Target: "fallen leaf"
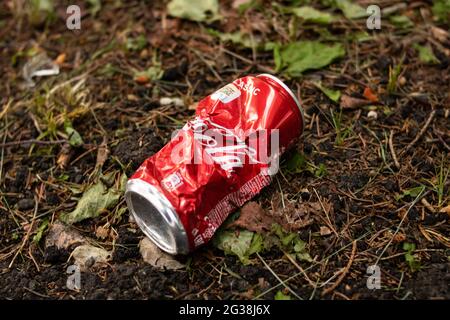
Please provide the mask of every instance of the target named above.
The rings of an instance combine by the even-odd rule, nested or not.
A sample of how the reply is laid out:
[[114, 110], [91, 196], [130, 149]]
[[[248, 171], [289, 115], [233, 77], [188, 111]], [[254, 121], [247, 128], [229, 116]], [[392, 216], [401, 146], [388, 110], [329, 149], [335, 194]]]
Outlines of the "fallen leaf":
[[433, 52], [430, 46], [423, 46], [416, 44], [414, 44], [414, 48], [418, 51], [420, 61], [429, 64], [439, 64], [440, 62], [436, 57]]
[[292, 300], [291, 296], [288, 295], [283, 293], [282, 291], [278, 291], [275, 295], [274, 299], [277, 300]]
[[250, 201], [241, 208], [239, 217], [228, 226], [231, 227], [240, 227], [247, 230], [256, 232], [261, 233], [265, 231], [270, 231], [274, 222], [275, 222], [257, 202]]
[[64, 143], [57, 157], [57, 163], [58, 167], [62, 169], [66, 168], [66, 167], [70, 160], [72, 155], [72, 149], [71, 149], [69, 144], [68, 143]]
[[357, 4], [349, 0], [334, 0], [334, 2], [337, 8], [339, 8], [347, 19], [357, 19], [362, 18], [368, 16], [368, 14], [364, 8]]
[[134, 79], [135, 82], [142, 85], [142, 84], [146, 84], [150, 82], [150, 77], [148, 75], [141, 73], [137, 75], [136, 75]]
[[281, 225], [284, 230], [293, 231], [301, 229], [310, 225], [314, 222], [313, 217], [315, 215], [321, 215], [322, 210], [319, 202], [306, 202], [304, 203], [297, 204], [293, 203], [288, 203], [285, 208], [271, 212], [271, 215], [277, 223]]
[[334, 19], [332, 15], [329, 13], [321, 11], [309, 6], [301, 6], [303, 7], [294, 8], [290, 10], [290, 11], [305, 22], [308, 22], [320, 24], [327, 24], [331, 23]]
[[64, 224], [59, 221], [54, 222], [49, 228], [48, 233], [46, 237], [45, 246], [48, 247], [55, 246], [59, 249], [67, 249], [73, 246], [85, 243], [85, 238], [78, 232], [69, 226]]
[[245, 299], [249, 300], [253, 300], [255, 296], [255, 290], [252, 288], [251, 288], [246, 291], [241, 293], [239, 293], [239, 296]]
[[297, 232], [288, 232], [284, 230], [280, 225], [277, 224], [273, 226], [273, 231], [278, 238], [279, 239], [274, 239], [273, 236], [271, 238], [265, 239], [265, 248], [270, 248], [270, 244], [275, 245], [300, 261], [306, 261], [311, 263], [312, 259], [306, 249], [306, 243], [302, 240]]
[[164, 252], [160, 249], [148, 238], [143, 238], [139, 244], [140, 252], [145, 262], [157, 268], [164, 269], [172, 270], [181, 269], [186, 266], [174, 259], [174, 257]]
[[378, 102], [378, 98], [376, 94], [368, 87], [367, 86], [364, 90], [363, 95], [366, 99], [372, 102]]
[[449, 215], [450, 217], [450, 204], [446, 206], [439, 210], [440, 213], [445, 213]]
[[219, 5], [218, 0], [204, 0], [200, 1], [180, 0], [171, 0], [167, 6], [168, 13], [172, 16], [199, 22], [205, 21], [210, 22], [220, 19], [219, 10]]
[[365, 99], [355, 98], [344, 94], [341, 98], [340, 103], [340, 107], [345, 110], [357, 109], [358, 108], [369, 105], [373, 102], [370, 101]]
[[133, 94], [128, 94], [127, 96], [127, 100], [135, 102], [138, 102], [139, 101], [139, 97]]
[[72, 146], [77, 147], [83, 145], [84, 143], [80, 134], [74, 129], [70, 120], [66, 119], [64, 122], [64, 128], [69, 140], [69, 144]]
[[228, 41], [234, 44], [241, 46], [245, 48], [259, 48], [264, 46], [264, 44], [251, 38], [250, 35], [242, 33], [243, 32], [238, 31], [231, 33], [223, 33], [209, 28], [208, 32], [212, 35], [217, 37], [223, 42], [228, 42]]
[[446, 22], [450, 21], [450, 1], [448, 0], [434, 0], [433, 3], [432, 11], [437, 20], [442, 22]]
[[229, 254], [236, 255], [240, 260], [242, 264], [246, 265], [250, 263], [249, 257], [253, 254], [260, 251], [264, 248], [262, 236], [253, 232], [246, 230], [235, 231], [233, 230], [220, 230], [216, 234], [213, 240], [214, 245], [225, 252], [225, 254]]
[[93, 218], [98, 216], [106, 210], [115, 206], [118, 202], [122, 194], [123, 194], [127, 179], [126, 175], [123, 172], [116, 186], [108, 187], [107, 182], [114, 182], [115, 172], [111, 172], [111, 173], [99, 179], [97, 183], [89, 187], [83, 194], [77, 204], [75, 210], [69, 213], [61, 215], [60, 220], [66, 223], [70, 224], [81, 221], [88, 218]]
[[282, 47], [275, 46], [274, 51], [274, 58], [277, 70], [279, 71], [283, 71], [289, 75], [294, 77], [299, 76], [304, 72], [308, 70], [319, 69], [331, 64], [335, 59], [345, 56], [345, 50], [342, 44], [338, 43], [331, 45], [324, 44], [317, 41], [301, 41], [299, 42], [294, 42]]
[[108, 141], [106, 136], [107, 135], [103, 136], [103, 139], [97, 150], [96, 165], [96, 170], [97, 170], [101, 169], [103, 165], [106, 161], [109, 155], [110, 151], [109, 152], [107, 141]]
[[111, 257], [111, 255], [109, 252], [102, 248], [95, 247], [91, 245], [81, 245], [76, 247], [71, 254], [75, 261], [75, 264], [79, 266], [81, 270], [86, 270], [91, 267], [95, 266], [99, 266], [102, 264], [106, 264]]
[[127, 38], [126, 43], [126, 49], [132, 51], [140, 51], [144, 49], [147, 45], [147, 40], [144, 34], [141, 34], [135, 38]]
[[433, 26], [430, 27], [432, 36], [440, 42], [442, 43], [446, 43], [449, 38], [449, 34], [446, 30]]
[[407, 16], [403, 15], [394, 15], [396, 16], [391, 16], [389, 19], [391, 23], [395, 26], [399, 28], [405, 29], [410, 28], [414, 26], [414, 24]]
[[393, 242], [396, 243], [400, 243], [405, 241], [406, 239], [406, 235], [400, 232], [396, 234], [395, 235], [393, 238]]
[[55, 60], [55, 63], [59, 65], [60, 66], [64, 64], [66, 58], [66, 54], [64, 53], [60, 53], [62, 54], [59, 54]]
[[335, 102], [338, 102], [341, 96], [341, 92], [338, 90], [333, 90], [326, 87], [321, 84], [321, 82], [315, 82], [314, 85], [319, 89], [330, 99]]
[[321, 236], [325, 236], [331, 234], [332, 232], [329, 228], [325, 226], [321, 226], [320, 229], [320, 234]]
[[96, 236], [96, 237], [100, 239], [104, 239], [108, 237], [109, 233], [109, 229], [103, 226], [99, 226], [99, 228], [98, 226], [95, 232]]

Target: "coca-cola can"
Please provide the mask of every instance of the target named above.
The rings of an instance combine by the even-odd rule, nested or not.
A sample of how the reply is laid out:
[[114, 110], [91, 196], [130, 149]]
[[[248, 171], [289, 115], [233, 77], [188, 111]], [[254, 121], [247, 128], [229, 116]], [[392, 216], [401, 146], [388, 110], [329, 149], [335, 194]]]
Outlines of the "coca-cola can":
[[248, 76], [238, 79], [216, 91], [199, 102], [194, 117], [180, 130], [172, 135], [172, 139], [158, 152], [144, 161], [127, 183], [125, 195], [127, 204], [136, 222], [145, 234], [164, 251], [171, 254], [186, 254], [209, 241], [227, 216], [257, 194], [271, 182], [273, 175], [277, 172], [279, 157], [302, 134], [304, 126], [304, 117], [302, 108], [294, 93], [278, 78], [269, 74], [261, 74], [256, 76]]

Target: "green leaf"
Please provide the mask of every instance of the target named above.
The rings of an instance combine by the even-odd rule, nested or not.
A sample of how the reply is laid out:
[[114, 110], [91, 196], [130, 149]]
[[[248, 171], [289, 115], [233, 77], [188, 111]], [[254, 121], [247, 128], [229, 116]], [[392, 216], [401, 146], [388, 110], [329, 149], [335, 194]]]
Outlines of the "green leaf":
[[338, 102], [341, 96], [341, 92], [338, 90], [333, 90], [326, 87], [321, 84], [321, 82], [318, 82], [314, 83], [316, 87], [322, 91], [328, 98], [335, 102]]
[[194, 21], [201, 22], [203, 21], [210, 22], [220, 19], [219, 10], [219, 4], [217, 0], [204, 0], [200, 1], [182, 0], [171, 0], [167, 7], [169, 14], [174, 17], [182, 18]]
[[280, 237], [280, 238], [282, 245], [286, 247], [292, 244], [298, 235], [295, 233], [288, 233]]
[[265, 42], [263, 48], [262, 46], [262, 50], [266, 51], [270, 51], [274, 50], [277, 45], [279, 48], [279, 43], [271, 41], [267, 41], [269, 42]]
[[405, 260], [409, 266], [412, 272], [418, 271], [421, 267], [420, 265], [420, 261], [418, 260], [414, 254], [414, 252], [416, 249], [416, 245], [413, 243], [404, 242], [403, 245], [403, 250], [406, 251], [405, 254]]
[[302, 252], [304, 251], [306, 247], [306, 243], [300, 239], [296, 239], [294, 246], [294, 251], [298, 253]]
[[357, 32], [353, 34], [353, 33], [349, 35], [349, 38], [358, 42], [364, 42], [373, 40], [373, 36], [368, 34], [367, 32], [363, 31], [361, 32]]
[[[279, 69], [284, 70], [289, 75], [294, 77], [299, 76], [307, 70], [318, 69], [322, 68], [330, 64], [335, 60], [345, 55], [345, 48], [339, 43], [332, 45], [328, 45], [315, 41], [302, 41], [292, 43], [280, 49]], [[276, 60], [275, 54], [276, 54], [274, 49], [274, 59]]]
[[322, 24], [328, 24], [332, 22], [334, 20], [333, 16], [329, 13], [320, 11], [312, 7], [308, 6], [302, 6], [304, 7], [294, 8], [290, 10], [290, 11], [305, 22], [308, 22]]
[[432, 64], [439, 64], [440, 62], [436, 57], [433, 52], [431, 48], [428, 46], [422, 46], [418, 44], [414, 44], [414, 48], [418, 51], [419, 55], [419, 58], [422, 62]]
[[252, 241], [250, 247], [247, 252], [248, 256], [252, 255], [252, 254], [261, 252], [264, 248], [264, 244], [263, 237], [261, 234], [255, 233], [252, 239]]
[[288, 253], [292, 253], [292, 256], [300, 261], [306, 261], [311, 262], [312, 260], [309, 254], [306, 250], [306, 243], [302, 241], [297, 233], [293, 232], [284, 232], [281, 226], [277, 224], [273, 224], [271, 232], [262, 234], [256, 233], [246, 230], [241, 230], [237, 231], [233, 230], [227, 230], [222, 227], [215, 235], [212, 241], [213, 245], [224, 252], [225, 254], [237, 256], [242, 264], [247, 265], [251, 263], [250, 258], [253, 254], [262, 252], [266, 250], [270, 250], [274, 246], [286, 251]]
[[313, 260], [308, 252], [299, 252], [301, 253], [297, 253], [296, 258], [300, 261], [313, 262]]
[[289, 172], [296, 173], [301, 172], [305, 167], [307, 162], [305, 157], [304, 155], [297, 152], [287, 161], [286, 166], [286, 167]]
[[157, 57], [155, 53], [152, 58], [152, 64], [147, 70], [141, 71], [135, 71], [134, 76], [135, 79], [142, 76], [147, 78], [152, 81], [161, 79], [164, 73], [164, 70], [162, 69], [162, 65], [160, 61]]
[[420, 185], [420, 186], [404, 190], [402, 195], [399, 195], [394, 198], [397, 200], [397, 201], [401, 199], [406, 196], [411, 196], [409, 197], [415, 198], [425, 190], [425, 186], [424, 185]]
[[99, 216], [102, 212], [115, 206], [118, 202], [124, 191], [127, 180], [127, 176], [123, 173], [120, 177], [119, 182], [114, 186], [108, 188], [108, 185], [114, 184], [115, 172], [113, 172], [100, 178], [98, 182], [87, 189], [79, 200], [74, 211], [61, 215], [60, 220], [70, 224], [78, 222], [88, 218], [93, 218]]
[[284, 294], [282, 291], [278, 291], [275, 295], [274, 299], [277, 300], [290, 300], [292, 299], [291, 296]]
[[142, 34], [135, 38], [128, 38], [126, 42], [126, 49], [130, 51], [140, 51], [145, 48], [147, 44], [147, 40], [145, 36]]
[[260, 5], [258, 0], [248, 0], [246, 1], [241, 3], [238, 7], [238, 13], [241, 15], [247, 11], [248, 10], [252, 8], [254, 8]]
[[324, 176], [328, 173], [326, 167], [324, 163], [320, 163], [318, 168], [314, 171], [314, 175], [319, 178], [323, 177]]
[[450, 21], [450, 0], [434, 0], [433, 3], [432, 11], [437, 20], [442, 22], [446, 22]]
[[395, 26], [399, 28], [405, 29], [410, 28], [414, 26], [414, 24], [407, 16], [403, 15], [394, 15], [389, 18], [390, 22]]
[[[293, 232], [285, 232], [280, 225], [274, 223], [272, 232], [273, 231], [279, 240], [278, 245], [282, 249], [289, 253], [294, 257], [300, 261], [304, 261], [311, 262], [313, 261], [306, 249], [306, 244], [300, 237], [297, 233]], [[272, 239], [271, 243], [277, 245], [277, 242]], [[270, 247], [265, 247], [268, 249]]]
[[45, 230], [48, 228], [49, 221], [47, 217], [46, 219], [44, 219], [38, 228], [35, 235], [34, 236], [32, 241], [37, 244], [39, 243]]
[[349, 19], [355, 19], [362, 18], [368, 16], [368, 15], [365, 9], [359, 5], [354, 3], [350, 0], [334, 0], [334, 2], [335, 6], [341, 10], [346, 18]]
[[31, 0], [31, 5], [34, 10], [38, 10], [42, 11], [51, 12], [54, 10], [54, 5], [52, 0]]
[[259, 252], [262, 248], [262, 239], [253, 241], [254, 233], [250, 231], [246, 230], [242, 230], [238, 232], [231, 230], [220, 230], [214, 238], [213, 242], [218, 249], [224, 250], [225, 254], [236, 255], [244, 265], [249, 264], [249, 256], [254, 253]]
[[72, 126], [71, 122], [67, 119], [66, 119], [64, 123], [64, 125], [65, 131], [68, 136], [69, 142], [70, 145], [76, 147], [83, 145], [84, 143], [81, 136]]
[[416, 245], [413, 243], [404, 242], [403, 245], [403, 250], [410, 252], [412, 252], [416, 249]]
[[89, 11], [92, 16], [94, 16], [100, 11], [102, 6], [101, 1], [102, 0], [87, 0], [88, 4], [89, 2], [90, 7]]
[[233, 43], [234, 44], [239, 45], [246, 48], [250, 48], [257, 47], [257, 44], [251, 38], [248, 34], [244, 34], [239, 31], [237, 31], [233, 33], [222, 33], [218, 31], [209, 28], [208, 32], [213, 35], [219, 38], [222, 42], [226, 42], [229, 41]]
[[[50, 22], [54, 20], [56, 16], [55, 11], [55, 6], [53, 0], [28, 0], [23, 3], [25, 6], [25, 11], [28, 14], [31, 24], [35, 25], [38, 24], [43, 23], [46, 21]], [[22, 11], [24, 8], [21, 8]]]
[[280, 45], [276, 44], [275, 45], [273, 48], [273, 52], [275, 67], [275, 69], [277, 72], [281, 70], [282, 66], [282, 61]]

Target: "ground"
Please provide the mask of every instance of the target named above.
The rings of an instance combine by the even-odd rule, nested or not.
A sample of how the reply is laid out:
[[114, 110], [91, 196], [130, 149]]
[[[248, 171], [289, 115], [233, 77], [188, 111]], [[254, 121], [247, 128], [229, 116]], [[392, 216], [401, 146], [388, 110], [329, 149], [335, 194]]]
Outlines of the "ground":
[[[390, 18], [383, 13], [380, 30], [367, 30], [366, 19], [346, 19], [332, 1], [310, 1], [310, 5], [333, 14], [337, 19], [326, 25], [303, 20], [285, 8], [300, 7], [303, 1], [281, 1], [278, 6], [268, 1], [254, 1], [245, 11], [237, 8], [238, 1], [220, 1], [220, 18], [196, 22], [170, 16], [164, 1], [104, 1], [96, 8], [95, 1], [53, 1], [53, 9], [45, 11], [10, 0], [0, 3], [0, 101], [1, 145], [0, 180], [0, 297], [6, 299], [252, 299], [295, 298], [310, 299], [450, 299], [449, 229], [450, 75], [450, 46], [448, 14], [438, 9], [449, 1], [422, 2], [378, 1], [379, 7], [393, 9]], [[227, 255], [211, 243], [185, 257], [178, 257], [187, 266], [180, 270], [160, 270], [143, 261], [137, 245], [144, 235], [132, 221], [122, 197], [99, 216], [74, 223], [71, 227], [98, 246], [113, 253], [106, 266], [85, 269], [81, 275], [81, 289], [77, 291], [66, 288], [67, 267], [72, 264], [71, 250], [45, 245], [49, 230], [63, 214], [74, 210], [82, 192], [96, 181], [99, 173], [125, 172], [129, 177], [144, 159], [157, 151], [170, 139], [170, 135], [194, 114], [195, 102], [238, 77], [269, 71], [282, 78], [300, 98], [305, 111], [305, 132], [296, 145], [282, 157], [281, 170], [272, 184], [253, 200], [269, 214], [302, 214], [306, 205], [312, 206], [311, 222], [293, 230], [305, 244], [312, 261], [298, 260], [276, 247], [251, 255], [246, 265], [233, 255]], [[341, 44], [346, 53], [324, 66], [294, 74], [277, 61], [276, 51], [293, 42], [306, 39]], [[21, 68], [38, 52], [44, 52], [61, 67], [58, 75], [36, 78], [36, 87], [26, 87]], [[81, 30], [69, 30], [66, 25], [66, 7], [75, 2], [81, 4]], [[381, 269], [381, 288], [372, 290], [367, 287], [368, 267], [375, 264]], [[80, 134], [82, 143], [69, 139], [70, 127]], [[319, 80], [323, 87], [340, 91], [340, 98], [319, 88]], [[235, 41], [226, 40], [226, 36], [239, 31], [241, 38]], [[165, 104], [166, 97], [180, 98], [182, 102]], [[373, 1], [357, 1], [364, 9]]]

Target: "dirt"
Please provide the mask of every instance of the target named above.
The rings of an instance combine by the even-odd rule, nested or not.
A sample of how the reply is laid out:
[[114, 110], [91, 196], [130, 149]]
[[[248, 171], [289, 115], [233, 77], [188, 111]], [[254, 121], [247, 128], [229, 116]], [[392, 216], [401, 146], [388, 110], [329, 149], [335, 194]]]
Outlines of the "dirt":
[[[0, 298], [9, 299], [274, 299], [278, 291], [295, 298], [276, 278], [282, 279], [298, 297], [318, 299], [449, 299], [449, 215], [441, 210], [450, 204], [449, 174], [450, 132], [449, 60], [450, 40], [448, 23], [434, 19], [431, 1], [410, 4], [399, 12], [413, 20], [414, 28], [400, 29], [383, 18], [383, 30], [368, 33], [370, 41], [351, 40], [349, 36], [365, 30], [365, 20], [350, 21], [343, 18], [327, 27], [303, 24], [278, 10], [267, 1], [239, 16], [231, 1], [220, 1], [223, 21], [197, 23], [170, 17], [163, 1], [102, 2], [101, 10], [93, 16], [90, 5], [83, 3], [82, 29], [71, 31], [65, 25], [67, 1], [56, 1], [53, 19], [31, 22], [29, 9], [16, 7], [13, 0], [0, 2], [0, 107]], [[99, 173], [125, 172], [129, 177], [147, 157], [157, 152], [194, 113], [195, 102], [242, 75], [272, 72], [283, 79], [301, 99], [306, 115], [304, 136], [281, 158], [281, 174], [254, 199], [255, 210], [286, 219], [286, 229], [299, 235], [313, 261], [293, 260], [276, 246], [252, 256], [248, 266], [210, 244], [187, 256], [177, 257], [187, 268], [175, 271], [154, 268], [143, 261], [138, 246], [144, 235], [130, 217], [123, 199], [97, 217], [70, 226], [88, 242], [113, 253], [106, 265], [92, 266], [81, 273], [81, 289], [72, 291], [67, 285], [73, 247], [46, 246], [49, 228], [57, 222], [60, 215], [74, 209], [82, 191], [92, 184]], [[293, 41], [334, 37], [345, 46], [346, 56], [323, 69], [307, 72], [301, 78], [290, 78], [281, 72], [276, 72], [272, 51], [253, 50], [228, 41], [222, 42], [208, 32], [207, 28], [225, 32], [242, 31], [266, 42], [287, 43]], [[21, 70], [35, 50], [45, 51], [52, 60], [65, 54], [59, 75], [37, 79], [37, 87], [24, 89]], [[330, 100], [313, 84], [318, 81], [352, 99], [365, 99], [364, 92], [368, 87], [379, 99], [379, 103], [346, 107]], [[381, 273], [381, 289], [372, 290], [367, 288], [367, 268], [377, 262]], [[161, 79], [138, 82], [134, 74], [156, 65], [161, 65]], [[436, 64], [423, 63], [413, 43], [429, 46], [438, 60]], [[238, 226], [263, 233], [268, 231], [267, 220], [253, 221], [248, 215]], [[64, 125], [67, 117], [84, 142], [78, 146], [70, 146]], [[392, 71], [404, 59], [394, 92], [387, 91]], [[289, 170], [289, 162], [298, 152], [306, 162], [294, 170]], [[143, 47], [134, 50], [128, 43], [140, 35], [146, 39]], [[181, 98], [183, 105], [161, 105], [160, 98]], [[440, 28], [447, 40], [437, 38], [432, 28]], [[389, 142], [391, 134], [399, 166], [395, 162]], [[437, 111], [429, 126], [422, 131], [433, 109]], [[332, 122], [333, 115], [340, 118], [341, 130]], [[103, 147], [105, 159], [99, 163], [98, 154]], [[370, 111], [376, 111], [377, 119], [368, 117]], [[46, 223], [41, 236], [37, 237], [40, 226]], [[416, 246], [409, 254], [404, 245]], [[383, 0], [383, 6], [400, 2]], [[313, 1], [314, 7], [323, 8], [319, 2]], [[357, 246], [352, 259], [353, 241]], [[289, 221], [298, 223], [289, 229]], [[420, 134], [412, 147], [407, 147]], [[424, 194], [417, 194], [422, 185]]]
[[119, 160], [123, 164], [129, 168], [129, 174], [134, 172], [145, 160], [148, 156], [157, 152], [163, 145], [163, 140], [158, 136], [155, 133], [152, 129], [146, 128], [130, 132], [124, 140], [118, 143], [116, 147], [114, 148], [113, 153]]

